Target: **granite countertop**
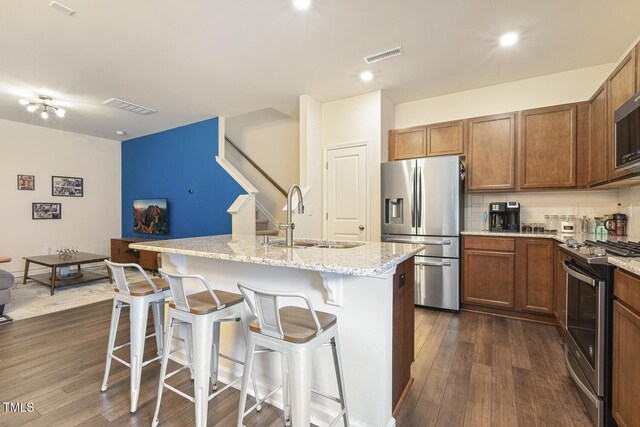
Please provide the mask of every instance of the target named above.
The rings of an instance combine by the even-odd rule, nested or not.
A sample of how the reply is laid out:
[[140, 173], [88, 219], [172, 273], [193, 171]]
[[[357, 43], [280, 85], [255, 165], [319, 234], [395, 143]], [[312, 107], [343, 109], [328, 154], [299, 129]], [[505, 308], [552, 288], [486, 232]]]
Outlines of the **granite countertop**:
[[524, 238], [540, 238], [553, 239], [564, 244], [567, 238], [572, 238], [579, 241], [585, 240], [588, 238], [594, 239], [597, 236], [590, 235], [583, 233], [566, 234], [560, 233], [535, 233], [497, 232], [478, 230], [467, 230], [460, 233], [462, 235], [468, 235], [492, 237], [501, 237]]
[[[365, 242], [360, 246], [346, 249], [324, 248], [289, 248], [263, 245], [263, 237], [248, 235], [233, 239], [231, 235], [219, 235], [202, 237], [144, 242], [130, 244], [129, 248], [223, 260], [276, 266], [340, 274], [362, 276], [377, 276], [390, 270], [402, 262], [424, 249], [423, 245], [393, 243]], [[296, 238], [295, 242], [321, 242]]]

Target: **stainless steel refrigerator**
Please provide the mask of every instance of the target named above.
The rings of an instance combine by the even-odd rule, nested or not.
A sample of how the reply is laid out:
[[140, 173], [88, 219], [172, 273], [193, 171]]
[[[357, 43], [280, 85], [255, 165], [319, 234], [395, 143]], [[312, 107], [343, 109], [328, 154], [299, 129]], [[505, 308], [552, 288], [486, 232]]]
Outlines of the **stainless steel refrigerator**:
[[458, 311], [460, 307], [460, 240], [459, 235], [463, 221], [463, 199], [462, 194], [464, 174], [464, 166], [458, 156], [443, 156], [385, 163], [381, 164], [382, 210], [382, 242], [416, 243], [425, 244], [426, 248], [415, 257], [415, 304], [425, 306]]

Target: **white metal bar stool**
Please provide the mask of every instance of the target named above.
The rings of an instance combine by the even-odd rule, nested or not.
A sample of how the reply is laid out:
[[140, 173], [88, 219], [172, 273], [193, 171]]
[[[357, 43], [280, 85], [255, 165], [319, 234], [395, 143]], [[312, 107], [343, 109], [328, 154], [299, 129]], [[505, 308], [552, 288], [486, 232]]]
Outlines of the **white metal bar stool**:
[[[237, 426], [242, 427], [244, 418], [252, 409], [245, 411], [248, 380], [248, 373], [252, 371], [256, 345], [282, 353], [282, 366], [283, 384], [276, 389], [283, 387], [285, 424], [300, 427], [310, 425], [310, 412], [311, 392], [341, 404], [341, 411], [329, 426], [335, 426], [342, 418], [345, 426], [349, 426], [348, 416], [337, 326], [337, 317], [332, 314], [315, 311], [309, 298], [305, 295], [297, 293], [283, 293], [267, 291], [250, 287], [242, 283], [238, 283], [239, 288], [256, 319], [250, 322], [249, 339], [243, 377]], [[313, 354], [316, 349], [326, 345], [331, 346], [336, 375], [339, 398], [311, 389]], [[303, 299], [308, 308], [289, 306], [278, 308], [278, 297]], [[251, 302], [248, 292], [253, 293], [255, 305]]]
[[[217, 290], [213, 290], [204, 277], [197, 275], [170, 274], [160, 269], [161, 276], [168, 282], [173, 300], [169, 307], [169, 323], [166, 331], [165, 342], [170, 343], [174, 326], [185, 325], [189, 328], [189, 340], [192, 346], [191, 357], [193, 365], [194, 397], [190, 396], [165, 382], [169, 378], [186, 368], [185, 366], [167, 374], [167, 367], [170, 356], [169, 344], [165, 346], [163, 353], [157, 400], [152, 426], [158, 426], [162, 394], [165, 387], [195, 404], [196, 427], [204, 427], [207, 423], [207, 407], [210, 400], [241, 380], [242, 376], [230, 382], [218, 391], [218, 366], [220, 357], [244, 365], [242, 361], [220, 353], [219, 347], [220, 335], [220, 323], [228, 321], [242, 321], [243, 336], [246, 343], [248, 330], [248, 320], [243, 295]], [[185, 279], [194, 279], [202, 283], [207, 290], [187, 296], [183, 281]], [[259, 401], [255, 379], [252, 377], [255, 397]], [[212, 385], [213, 393], [209, 395], [209, 381]], [[258, 404], [257, 411], [261, 409]]]
[[[169, 286], [165, 281], [159, 278], [151, 279], [139, 265], [131, 263], [123, 264], [104, 261], [111, 270], [116, 283], [109, 336], [104, 377], [101, 389], [104, 393], [107, 389], [107, 384], [112, 358], [130, 368], [130, 394], [131, 406], [130, 410], [133, 414], [137, 409], [142, 368], [152, 362], [160, 359], [163, 349], [164, 317], [166, 298], [170, 296]], [[120, 314], [123, 307], [130, 307], [130, 342], [115, 347], [115, 343]], [[155, 335], [158, 352], [158, 356], [147, 361], [143, 361], [145, 340]], [[128, 283], [125, 273], [125, 268], [134, 267], [143, 275], [145, 280], [132, 283]], [[130, 345], [130, 361], [126, 362], [112, 353], [117, 350]], [[153, 315], [155, 332], [146, 336], [148, 312], [151, 305]]]

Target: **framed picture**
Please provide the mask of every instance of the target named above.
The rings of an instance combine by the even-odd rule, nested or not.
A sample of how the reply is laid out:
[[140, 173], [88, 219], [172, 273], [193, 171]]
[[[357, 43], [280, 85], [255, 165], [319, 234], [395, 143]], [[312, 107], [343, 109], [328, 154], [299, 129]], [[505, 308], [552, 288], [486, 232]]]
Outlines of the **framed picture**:
[[166, 197], [158, 199], [146, 199], [134, 200], [133, 204], [134, 216], [134, 232], [149, 234], [168, 234], [169, 230], [168, 206]]
[[72, 177], [52, 176], [52, 196], [83, 197], [83, 178]]
[[31, 190], [31, 191], [35, 190], [35, 176], [33, 175], [17, 175], [17, 189], [20, 190]]
[[61, 203], [53, 203], [37, 202], [32, 204], [32, 219], [61, 219]]

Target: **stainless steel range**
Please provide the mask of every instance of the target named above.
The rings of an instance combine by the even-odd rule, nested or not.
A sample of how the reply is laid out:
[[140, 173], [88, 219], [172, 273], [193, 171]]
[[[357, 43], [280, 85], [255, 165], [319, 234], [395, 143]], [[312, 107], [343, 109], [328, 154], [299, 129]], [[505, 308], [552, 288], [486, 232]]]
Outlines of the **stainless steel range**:
[[566, 277], [565, 357], [567, 369], [580, 391], [581, 396], [590, 415], [596, 426], [616, 426], [611, 410], [612, 376], [612, 342], [613, 272], [616, 268], [608, 262], [607, 256], [640, 256], [640, 243], [596, 240], [587, 240], [580, 242], [570, 238], [560, 249], [570, 256], [563, 264]]

